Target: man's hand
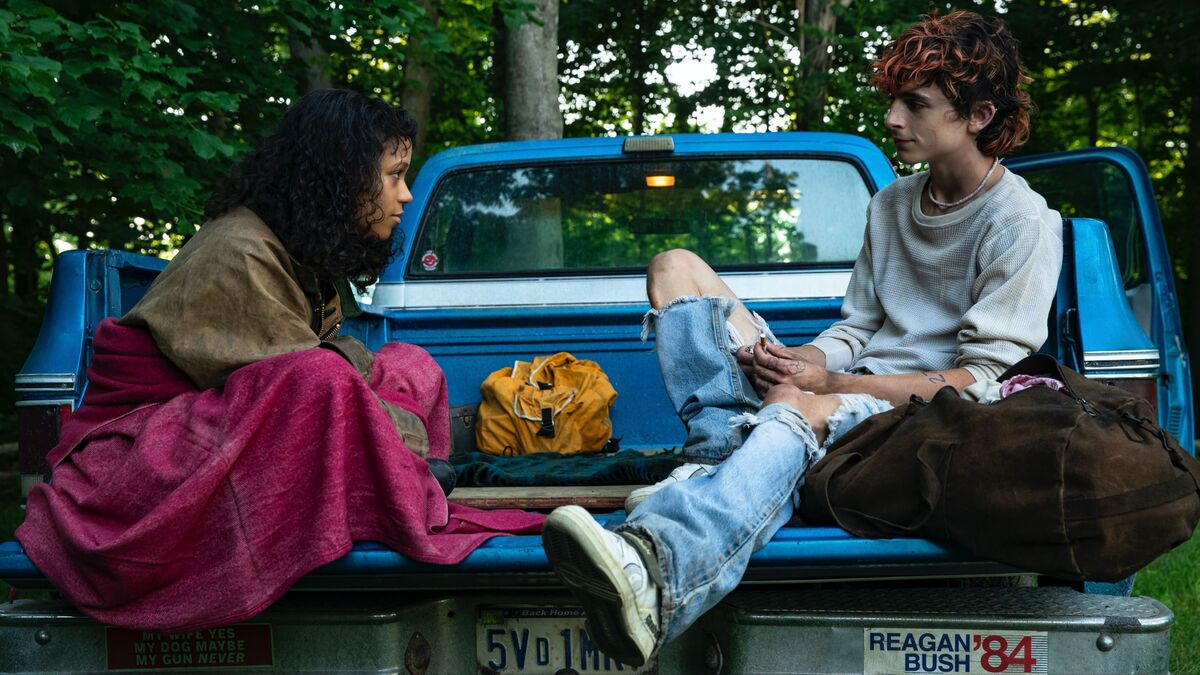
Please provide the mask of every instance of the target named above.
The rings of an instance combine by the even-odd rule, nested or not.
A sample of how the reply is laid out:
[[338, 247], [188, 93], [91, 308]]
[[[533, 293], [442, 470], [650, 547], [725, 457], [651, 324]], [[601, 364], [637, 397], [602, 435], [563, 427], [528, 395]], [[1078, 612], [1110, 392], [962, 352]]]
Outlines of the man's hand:
[[950, 386], [959, 392], [976, 380], [969, 370], [959, 368], [928, 372], [888, 375], [851, 374], [825, 369], [825, 353], [811, 344], [794, 348], [768, 343], [765, 348], [759, 343], [755, 343], [750, 351], [743, 347], [735, 354], [739, 365], [759, 395], [764, 396], [771, 387], [781, 384], [791, 385], [805, 392], [816, 394], [865, 393], [898, 405], [905, 403], [915, 394], [929, 401], [941, 387]]
[[768, 343], [764, 349], [760, 344], [753, 345], [753, 350], [749, 352], [744, 349], [739, 350], [737, 357], [739, 364], [760, 396], [773, 386], [780, 384], [788, 384], [805, 391], [819, 394], [832, 393], [832, 386], [835, 375], [826, 370], [822, 365], [804, 357], [803, 352], [798, 349], [790, 349], [781, 345]]

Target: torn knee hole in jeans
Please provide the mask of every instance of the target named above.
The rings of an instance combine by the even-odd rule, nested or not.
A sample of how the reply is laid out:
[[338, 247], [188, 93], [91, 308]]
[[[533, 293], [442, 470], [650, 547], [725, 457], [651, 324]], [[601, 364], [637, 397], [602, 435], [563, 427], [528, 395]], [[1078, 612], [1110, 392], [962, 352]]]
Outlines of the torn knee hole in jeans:
[[640, 338], [643, 342], [647, 341], [651, 327], [651, 320], [662, 316], [664, 312], [678, 305], [697, 302], [707, 297], [716, 297], [714, 296], [703, 296], [687, 295], [674, 298], [665, 304], [660, 308], [653, 308], [644, 314], [642, 321], [642, 328]]
[[779, 421], [804, 440], [815, 445], [815, 435], [809, 423], [798, 412], [783, 404], [777, 403], [766, 406], [757, 413], [743, 413], [730, 418], [730, 427], [741, 427], [748, 432], [760, 424], [771, 421]]
[[891, 403], [877, 398], [868, 394], [855, 393], [851, 394], [838, 394], [841, 402], [836, 410], [826, 420], [827, 432], [826, 438], [822, 446], [822, 450], [826, 450], [840, 437], [844, 430], [843, 426], [849, 422], [854, 427], [865, 418], [888, 410], [893, 407]]
[[[742, 335], [728, 319], [740, 301], [736, 299], [723, 296], [705, 296], [686, 295], [674, 298], [659, 308], [652, 308], [643, 315], [640, 337], [641, 341], [647, 341], [652, 324], [652, 320], [662, 317], [664, 313], [673, 308], [680, 305], [693, 303], [708, 299], [712, 299], [729, 305], [726, 322], [726, 335], [730, 352], [736, 351], [746, 345]], [[760, 336], [773, 344], [783, 344], [774, 334], [766, 320], [759, 314], [746, 308], [752, 323], [759, 332]]]
[[[772, 344], [782, 345], [781, 341], [777, 338], [764, 318], [757, 313], [746, 308], [752, 323], [759, 332], [759, 338], [763, 339]], [[743, 348], [749, 348], [753, 345], [747, 345], [742, 335], [731, 322], [727, 320], [726, 325], [727, 336], [730, 352], [736, 352]]]

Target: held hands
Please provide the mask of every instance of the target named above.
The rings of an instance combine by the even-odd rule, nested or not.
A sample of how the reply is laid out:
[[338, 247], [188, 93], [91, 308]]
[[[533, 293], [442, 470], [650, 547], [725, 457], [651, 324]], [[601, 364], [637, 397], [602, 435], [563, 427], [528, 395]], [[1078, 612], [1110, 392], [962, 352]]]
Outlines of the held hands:
[[765, 348], [759, 343], [754, 343], [752, 352], [748, 352], [745, 348], [739, 349], [736, 355], [739, 365], [757, 392], [762, 396], [773, 386], [779, 384], [789, 384], [801, 390], [818, 394], [832, 393], [834, 375], [820, 365], [805, 359], [795, 350], [777, 344], [767, 343]]

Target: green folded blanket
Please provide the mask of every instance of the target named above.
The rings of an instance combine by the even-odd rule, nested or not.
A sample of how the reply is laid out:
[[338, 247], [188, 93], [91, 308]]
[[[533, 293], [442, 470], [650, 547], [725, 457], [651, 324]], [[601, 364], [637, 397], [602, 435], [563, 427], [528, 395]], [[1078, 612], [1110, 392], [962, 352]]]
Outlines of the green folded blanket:
[[555, 453], [536, 453], [517, 456], [501, 457], [479, 452], [474, 452], [451, 456], [459, 487], [557, 486], [572, 485], [620, 485], [656, 483], [666, 477], [681, 462], [675, 452], [648, 454], [630, 449], [618, 452], [572, 455], [562, 455]]

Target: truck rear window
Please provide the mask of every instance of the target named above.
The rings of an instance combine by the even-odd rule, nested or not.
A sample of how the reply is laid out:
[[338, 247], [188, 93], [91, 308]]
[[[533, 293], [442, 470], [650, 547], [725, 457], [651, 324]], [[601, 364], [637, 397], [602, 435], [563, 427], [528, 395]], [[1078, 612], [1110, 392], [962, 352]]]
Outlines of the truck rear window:
[[673, 248], [691, 249], [719, 269], [804, 265], [849, 266], [861, 247], [870, 192], [859, 170], [851, 162], [810, 158], [751, 158], [747, 159], [679, 159], [582, 163], [470, 171], [447, 175], [437, 187], [420, 229], [409, 271], [409, 277], [529, 275], [640, 271], [656, 253]]

